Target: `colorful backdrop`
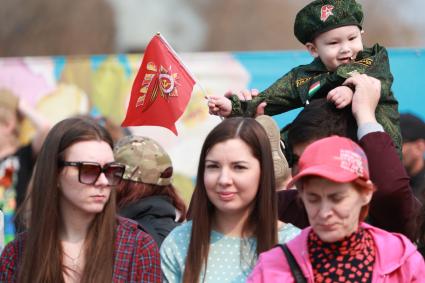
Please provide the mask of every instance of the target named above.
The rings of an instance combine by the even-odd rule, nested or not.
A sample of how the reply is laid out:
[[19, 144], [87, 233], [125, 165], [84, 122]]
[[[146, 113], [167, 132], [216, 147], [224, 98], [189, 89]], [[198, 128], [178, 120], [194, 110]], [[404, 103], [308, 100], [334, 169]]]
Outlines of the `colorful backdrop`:
[[[23, 97], [53, 122], [75, 114], [90, 113], [100, 114], [108, 117], [117, 124], [121, 123], [125, 114], [132, 82], [143, 56], [139, 54], [119, 54], [115, 55], [105, 55], [70, 57], [48, 57], [0, 58], [0, 88], [8, 89], [18, 96]], [[262, 90], [296, 65], [309, 63], [312, 59], [306, 51], [283, 51], [276, 52], [195, 53], [181, 54], [181, 58], [195, 76], [199, 83], [194, 89], [191, 100], [184, 114], [177, 124], [179, 136], [174, 136], [169, 130], [156, 127], [132, 127], [130, 130], [138, 134], [152, 137], [162, 144], [171, 155], [175, 167], [177, 184], [186, 199], [190, 195], [194, 177], [196, 173], [199, 151], [206, 134], [221, 120], [217, 117], [208, 115], [204, 91], [210, 94], [222, 94], [229, 89], [236, 90], [247, 88], [257, 88]], [[399, 112], [411, 112], [425, 119], [425, 101], [423, 91], [425, 80], [425, 49], [389, 49], [391, 69], [394, 76], [393, 90], [399, 101]], [[292, 120], [300, 110], [295, 110], [275, 117], [281, 127]], [[27, 121], [24, 125], [22, 140], [27, 141], [32, 135], [31, 127]]]

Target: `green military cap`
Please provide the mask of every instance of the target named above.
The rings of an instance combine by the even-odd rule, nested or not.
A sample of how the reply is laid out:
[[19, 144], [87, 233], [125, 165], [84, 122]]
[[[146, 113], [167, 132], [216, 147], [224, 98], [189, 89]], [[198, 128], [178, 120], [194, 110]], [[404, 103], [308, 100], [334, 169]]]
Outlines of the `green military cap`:
[[315, 0], [300, 10], [296, 16], [294, 27], [294, 33], [296, 37], [301, 43], [305, 44], [308, 42], [312, 42], [316, 36], [322, 33], [342, 26], [355, 25], [362, 29], [363, 14], [361, 5], [354, 0]]
[[114, 148], [114, 156], [116, 161], [125, 165], [126, 167], [123, 179], [155, 185], [164, 186], [171, 184], [171, 179], [173, 171], [172, 163], [170, 158], [166, 151], [154, 140], [146, 137], [136, 136], [130, 135], [120, 140]]

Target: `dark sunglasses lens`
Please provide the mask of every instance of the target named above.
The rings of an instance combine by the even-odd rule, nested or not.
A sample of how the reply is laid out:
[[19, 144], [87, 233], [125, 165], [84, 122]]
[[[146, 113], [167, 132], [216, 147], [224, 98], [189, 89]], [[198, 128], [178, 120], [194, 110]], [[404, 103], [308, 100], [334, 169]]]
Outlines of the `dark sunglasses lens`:
[[80, 182], [84, 184], [88, 184], [90, 185], [95, 183], [101, 172], [101, 170], [100, 165], [83, 163], [80, 167], [79, 178], [80, 176]]
[[109, 164], [105, 169], [105, 175], [108, 181], [109, 185], [118, 185], [121, 181], [125, 170], [124, 166], [116, 164]]

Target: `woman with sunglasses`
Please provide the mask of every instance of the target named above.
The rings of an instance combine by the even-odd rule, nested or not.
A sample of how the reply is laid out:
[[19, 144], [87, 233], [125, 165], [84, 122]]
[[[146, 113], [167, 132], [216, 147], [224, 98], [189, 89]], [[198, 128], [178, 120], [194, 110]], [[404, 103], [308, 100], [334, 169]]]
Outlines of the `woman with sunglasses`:
[[62, 121], [53, 127], [46, 139], [39, 156], [30, 189], [29, 200], [30, 212], [27, 232], [22, 233], [12, 242], [5, 247], [0, 259], [0, 282], [161, 282], [160, 263], [157, 245], [149, 235], [139, 230], [137, 224], [126, 219], [116, 217], [114, 186], [119, 184], [125, 170], [124, 166], [114, 161], [111, 138], [105, 129], [90, 120], [81, 118], [71, 118]]

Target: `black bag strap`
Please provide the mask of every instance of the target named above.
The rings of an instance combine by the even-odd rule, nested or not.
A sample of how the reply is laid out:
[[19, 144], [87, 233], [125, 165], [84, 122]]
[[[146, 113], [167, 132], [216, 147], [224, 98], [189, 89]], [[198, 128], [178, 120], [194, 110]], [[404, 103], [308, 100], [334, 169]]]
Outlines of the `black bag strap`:
[[305, 283], [307, 282], [299, 266], [294, 257], [288, 248], [286, 244], [279, 244], [279, 245], [284, 253], [288, 262], [290, 268], [296, 283]]

